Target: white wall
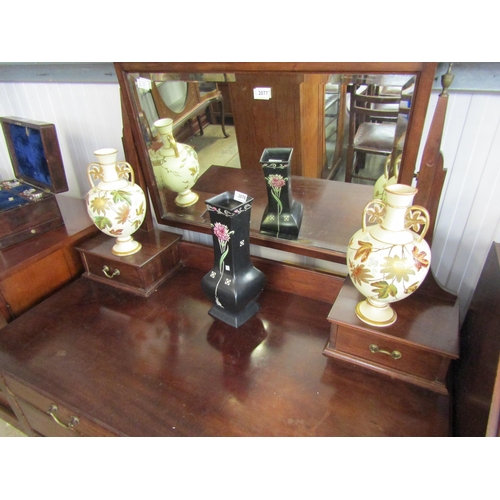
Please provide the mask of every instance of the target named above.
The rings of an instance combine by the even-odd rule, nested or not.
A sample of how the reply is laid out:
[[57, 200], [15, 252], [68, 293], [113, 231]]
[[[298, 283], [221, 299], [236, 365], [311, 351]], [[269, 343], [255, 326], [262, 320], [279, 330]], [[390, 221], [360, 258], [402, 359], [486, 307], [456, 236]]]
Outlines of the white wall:
[[[467, 307], [492, 241], [500, 241], [500, 94], [450, 92], [442, 149], [448, 174], [444, 190], [434, 238], [432, 267], [436, 277], [441, 285], [459, 296], [463, 316]], [[38, 83], [0, 83], [0, 116], [16, 116], [55, 123], [69, 185], [68, 196], [82, 198], [90, 188], [86, 174], [86, 166], [94, 160], [93, 151], [103, 147], [116, 147], [119, 152], [119, 158], [123, 159], [121, 110], [118, 84]], [[331, 267], [320, 262], [269, 249], [252, 247], [254, 253], [265, 257], [308, 265]], [[0, 177], [6, 179], [13, 175], [3, 136], [0, 140]], [[424, 133], [425, 138], [437, 99], [437, 91], [431, 97]], [[209, 237], [182, 231], [187, 240], [211, 244]]]
[[[118, 84], [41, 83], [0, 83], [0, 116], [16, 116], [55, 124], [69, 187], [68, 196], [82, 198], [90, 188], [87, 177], [86, 168], [88, 164], [95, 161], [93, 151], [105, 147], [113, 147], [119, 151], [118, 159], [124, 160], [122, 141], [122, 121], [119, 88]], [[3, 134], [0, 134], [0, 178], [5, 179], [12, 177], [13, 173]]]
[[[456, 93], [450, 92], [442, 145], [445, 166], [448, 171], [436, 227], [432, 250], [432, 269], [439, 283], [445, 288], [457, 294], [460, 298], [462, 317], [468, 307], [481, 270], [492, 242], [500, 240], [500, 93]], [[426, 137], [437, 99], [437, 93], [432, 93], [424, 133]]]

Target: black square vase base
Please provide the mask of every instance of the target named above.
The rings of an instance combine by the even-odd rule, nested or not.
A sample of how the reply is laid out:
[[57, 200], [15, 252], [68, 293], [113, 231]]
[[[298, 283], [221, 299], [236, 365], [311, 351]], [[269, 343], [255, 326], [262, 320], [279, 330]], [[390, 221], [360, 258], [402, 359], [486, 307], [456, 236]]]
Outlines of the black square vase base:
[[226, 309], [220, 307], [220, 306], [215, 305], [207, 312], [213, 317], [222, 321], [227, 324], [236, 328], [240, 327], [242, 325], [250, 319], [260, 310], [260, 306], [258, 304], [256, 299], [248, 304], [245, 308], [236, 314], [232, 313]]
[[276, 237], [283, 239], [294, 240], [298, 239], [303, 213], [303, 205], [297, 202], [293, 202], [292, 210], [288, 213], [284, 212], [280, 215], [278, 226], [277, 217], [275, 213], [269, 212], [267, 208], [264, 212], [260, 228], [260, 233], [266, 235]]

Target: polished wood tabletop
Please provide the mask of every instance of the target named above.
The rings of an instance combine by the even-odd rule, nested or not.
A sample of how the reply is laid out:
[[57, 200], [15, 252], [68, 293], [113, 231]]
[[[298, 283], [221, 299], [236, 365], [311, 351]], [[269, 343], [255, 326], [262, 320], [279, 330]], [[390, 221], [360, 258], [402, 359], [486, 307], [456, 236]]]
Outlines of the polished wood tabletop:
[[261, 296], [259, 313], [237, 330], [208, 315], [211, 303], [203, 294], [200, 283], [205, 271], [185, 266], [147, 298], [138, 297], [103, 284], [81, 278], [26, 313], [0, 332], [0, 372], [57, 401], [79, 416], [91, 420], [114, 434], [133, 436], [440, 436], [448, 434], [448, 397], [321, 355], [329, 334], [328, 314], [332, 303], [267, 288]]

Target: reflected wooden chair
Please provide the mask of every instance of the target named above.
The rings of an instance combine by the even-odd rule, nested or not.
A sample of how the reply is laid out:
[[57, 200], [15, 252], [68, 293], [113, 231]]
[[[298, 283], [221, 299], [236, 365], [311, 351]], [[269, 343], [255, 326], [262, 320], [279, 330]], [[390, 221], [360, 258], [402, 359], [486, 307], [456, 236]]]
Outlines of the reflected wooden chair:
[[[350, 87], [349, 131], [346, 161], [346, 167], [345, 182], [352, 182], [353, 177], [373, 181], [379, 178], [359, 175], [359, 171], [363, 169], [367, 154], [388, 156], [393, 152], [396, 132], [396, 124], [400, 110], [401, 95], [371, 95], [369, 86], [361, 86], [354, 82]], [[382, 161], [381, 174], [383, 168]]]

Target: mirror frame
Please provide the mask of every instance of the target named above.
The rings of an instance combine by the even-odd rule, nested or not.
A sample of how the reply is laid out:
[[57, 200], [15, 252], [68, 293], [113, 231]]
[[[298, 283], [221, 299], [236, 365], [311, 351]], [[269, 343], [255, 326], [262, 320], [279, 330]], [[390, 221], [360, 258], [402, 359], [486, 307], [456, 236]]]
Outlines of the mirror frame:
[[[411, 184], [415, 175], [417, 159], [430, 96], [438, 63], [418, 62], [354, 62], [270, 63], [246, 62], [242, 63], [202, 62], [117, 62], [114, 64], [121, 91], [124, 129], [124, 147], [128, 162], [139, 167], [138, 182], [149, 191], [158, 224], [209, 234], [210, 227], [202, 227], [189, 221], [181, 221], [162, 217], [163, 208], [152, 170], [148, 165], [149, 159], [133, 101], [133, 97], [127, 77], [129, 73], [178, 73], [185, 74], [208, 73], [241, 73], [260, 74], [264, 73], [291, 74], [404, 74], [415, 75], [416, 79], [412, 106], [399, 174], [399, 183]], [[286, 240], [266, 237], [258, 234], [251, 234], [251, 243], [293, 253], [334, 262], [345, 263], [345, 252], [333, 251], [312, 245], [298, 245]], [[152, 229], [152, 219], [148, 220], [145, 229]], [[353, 232], [359, 228], [354, 226]]]

